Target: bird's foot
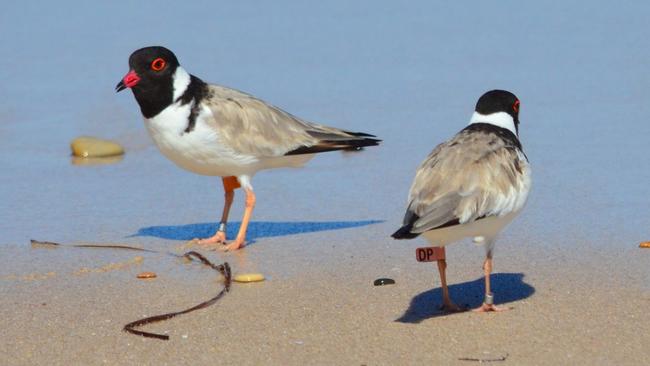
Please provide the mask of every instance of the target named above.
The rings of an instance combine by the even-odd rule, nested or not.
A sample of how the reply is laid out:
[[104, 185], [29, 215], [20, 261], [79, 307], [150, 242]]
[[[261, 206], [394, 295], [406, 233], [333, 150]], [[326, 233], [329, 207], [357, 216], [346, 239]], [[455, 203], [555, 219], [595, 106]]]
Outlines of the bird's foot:
[[442, 304], [439, 308], [439, 310], [450, 313], [462, 312], [467, 311], [467, 309], [462, 307], [457, 306], [457, 305], [450, 301]]
[[234, 251], [238, 250], [244, 247], [245, 245], [245, 241], [243, 240], [237, 240], [237, 239], [227, 244], [224, 242], [218, 249], [225, 252]]
[[473, 312], [501, 312], [506, 311], [511, 309], [512, 308], [506, 307], [498, 307], [493, 304], [489, 304], [483, 303], [480, 307], [473, 310]]
[[221, 231], [217, 231], [216, 234], [209, 238], [199, 239], [194, 239], [193, 241], [207, 249], [214, 250], [226, 244], [226, 236], [225, 232]]
[[202, 246], [203, 247], [208, 250], [217, 250], [226, 252], [240, 249], [245, 246], [245, 239], [238, 238], [233, 241], [229, 243], [226, 240], [226, 234], [223, 230], [219, 230], [212, 237], [203, 239], [193, 239], [192, 242]]

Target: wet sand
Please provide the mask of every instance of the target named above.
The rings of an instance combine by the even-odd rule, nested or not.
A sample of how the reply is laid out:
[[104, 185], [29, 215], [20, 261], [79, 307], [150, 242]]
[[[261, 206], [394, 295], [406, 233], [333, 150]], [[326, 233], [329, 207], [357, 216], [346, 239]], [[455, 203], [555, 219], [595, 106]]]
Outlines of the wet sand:
[[[220, 277], [213, 271], [163, 254], [139, 253], [109, 249], [60, 248], [56, 249], [31, 249], [29, 245], [10, 245], [2, 251], [16, 260], [2, 271], [0, 306], [4, 313], [0, 326], [3, 330], [0, 352], [6, 364], [361, 364], [472, 364], [459, 358], [506, 358], [505, 364], [641, 364], [650, 357], [650, 324], [647, 320], [650, 298], [640, 257], [650, 253], [635, 247], [622, 251], [607, 250], [585, 256], [556, 247], [546, 251], [517, 245], [515, 235], [506, 235], [500, 242], [493, 282], [497, 303], [513, 308], [507, 312], [484, 314], [473, 313], [445, 314], [437, 310], [441, 300], [435, 264], [415, 262], [414, 245], [391, 242], [382, 235], [391, 225], [381, 223], [364, 229], [335, 230], [326, 235], [312, 233], [264, 239], [235, 254], [206, 253], [214, 262], [229, 261], [235, 273], [260, 272], [267, 276], [265, 283], [233, 284], [232, 291], [212, 307], [141, 328], [170, 335], [169, 341], [142, 338], [122, 332], [123, 325], [138, 318], [190, 307], [215, 295], [221, 288]], [[464, 242], [448, 248], [451, 294], [457, 303], [475, 308], [482, 301], [481, 248]], [[178, 241], [128, 240], [154, 250], [182, 252]], [[100, 267], [107, 263], [132, 262], [135, 256], [145, 257], [141, 263], [104, 272], [77, 273], [80, 267]], [[23, 274], [42, 271], [57, 272], [53, 277], [34, 279], [7, 279], [8, 273]], [[371, 284], [378, 277], [393, 277], [397, 284], [376, 287]], [[137, 272], [155, 271], [159, 278], [145, 281], [136, 279]]]

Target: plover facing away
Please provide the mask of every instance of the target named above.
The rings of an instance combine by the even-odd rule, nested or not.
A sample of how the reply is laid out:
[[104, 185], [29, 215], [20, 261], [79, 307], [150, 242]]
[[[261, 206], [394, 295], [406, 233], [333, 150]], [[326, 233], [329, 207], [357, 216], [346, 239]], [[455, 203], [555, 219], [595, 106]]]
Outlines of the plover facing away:
[[[147, 47], [134, 51], [129, 58], [130, 70], [116, 86], [116, 91], [131, 88], [144, 118], [146, 127], [159, 150], [179, 167], [198, 174], [222, 177], [225, 194], [225, 201], [220, 225], [215, 235], [198, 242], [213, 247], [221, 247], [227, 250], [240, 249], [245, 243], [246, 233], [256, 199], [251, 182], [252, 177], [260, 170], [287, 167], [299, 167], [312, 158], [315, 153], [339, 150], [357, 150], [367, 146], [377, 145], [381, 141], [366, 133], [352, 132], [305, 121], [250, 95], [222, 86], [207, 83], [185, 71], [180, 65], [174, 53], [163, 47]], [[239, 232], [235, 240], [226, 246], [226, 225], [235, 190], [240, 187], [246, 192], [246, 206]]]
[[515, 218], [525, 205], [531, 185], [531, 172], [527, 158], [523, 151], [518, 136], [520, 100], [513, 94], [502, 90], [492, 90], [480, 97], [469, 125], [448, 141], [437, 146], [419, 167], [409, 193], [408, 204], [402, 227], [391, 236], [396, 239], [412, 239], [422, 234], [432, 246], [439, 247], [438, 264], [443, 293], [443, 307], [451, 312], [461, 310], [450, 300], [445, 273], [446, 267], [445, 246], [468, 237], [485, 246], [486, 258], [484, 262], [485, 284], [485, 301], [476, 311], [498, 311], [503, 309], [494, 305], [490, 284], [493, 252], [496, 238], [500, 231]]

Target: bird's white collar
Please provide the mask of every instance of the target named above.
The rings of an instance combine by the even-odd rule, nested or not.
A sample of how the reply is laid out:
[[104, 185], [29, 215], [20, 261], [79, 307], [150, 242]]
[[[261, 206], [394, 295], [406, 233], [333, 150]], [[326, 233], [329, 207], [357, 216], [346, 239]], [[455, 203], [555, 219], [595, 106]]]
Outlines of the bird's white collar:
[[505, 112], [499, 112], [493, 113], [486, 115], [479, 113], [475, 111], [472, 116], [470, 120], [469, 124], [482, 123], [486, 123], [510, 130], [517, 137], [517, 130], [512, 116]]
[[180, 66], [178, 66], [175, 71], [173, 77], [173, 101], [175, 101], [185, 92], [187, 88], [190, 83], [190, 74]]

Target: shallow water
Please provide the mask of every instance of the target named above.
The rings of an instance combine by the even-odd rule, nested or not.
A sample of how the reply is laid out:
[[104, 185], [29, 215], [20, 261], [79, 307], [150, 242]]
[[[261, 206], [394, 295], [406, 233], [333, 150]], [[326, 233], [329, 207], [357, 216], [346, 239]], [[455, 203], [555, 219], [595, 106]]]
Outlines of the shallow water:
[[[218, 179], [187, 174], [162, 158], [146, 136], [136, 103], [128, 92], [115, 95], [112, 88], [127, 70], [127, 56], [137, 47], [160, 43], [174, 50], [187, 70], [206, 79], [250, 92], [309, 120], [376, 134], [385, 140], [382, 146], [355, 155], [323, 154], [304, 169], [260, 173], [253, 182], [260, 201], [253, 220], [287, 222], [301, 221], [348, 222], [383, 219], [386, 235], [398, 225], [414, 169], [432, 148], [465, 125], [480, 94], [493, 87], [512, 90], [522, 99], [521, 138], [534, 170], [534, 189], [522, 219], [526, 232], [545, 237], [551, 244], [570, 248], [571, 238], [588, 239], [595, 245], [626, 247], [649, 237], [647, 138], [650, 134], [648, 93], [647, 50], [641, 46], [648, 28], [645, 16], [650, 7], [646, 4], [622, 5], [612, 2], [581, 4], [524, 4], [512, 1], [497, 5], [453, 3], [443, 7], [426, 1], [405, 5], [370, 2], [306, 4], [245, 4], [204, 2], [190, 7], [141, 3], [88, 4], [78, 1], [65, 4], [5, 4], [0, 25], [6, 52], [0, 63], [0, 139], [1, 179], [0, 244], [25, 243], [27, 239], [116, 241], [149, 227], [190, 225], [218, 220], [222, 197]], [[68, 141], [79, 135], [93, 135], [118, 140], [127, 147], [127, 155], [118, 165], [76, 166], [69, 161]], [[241, 205], [236, 201], [232, 218], [241, 215]]]

